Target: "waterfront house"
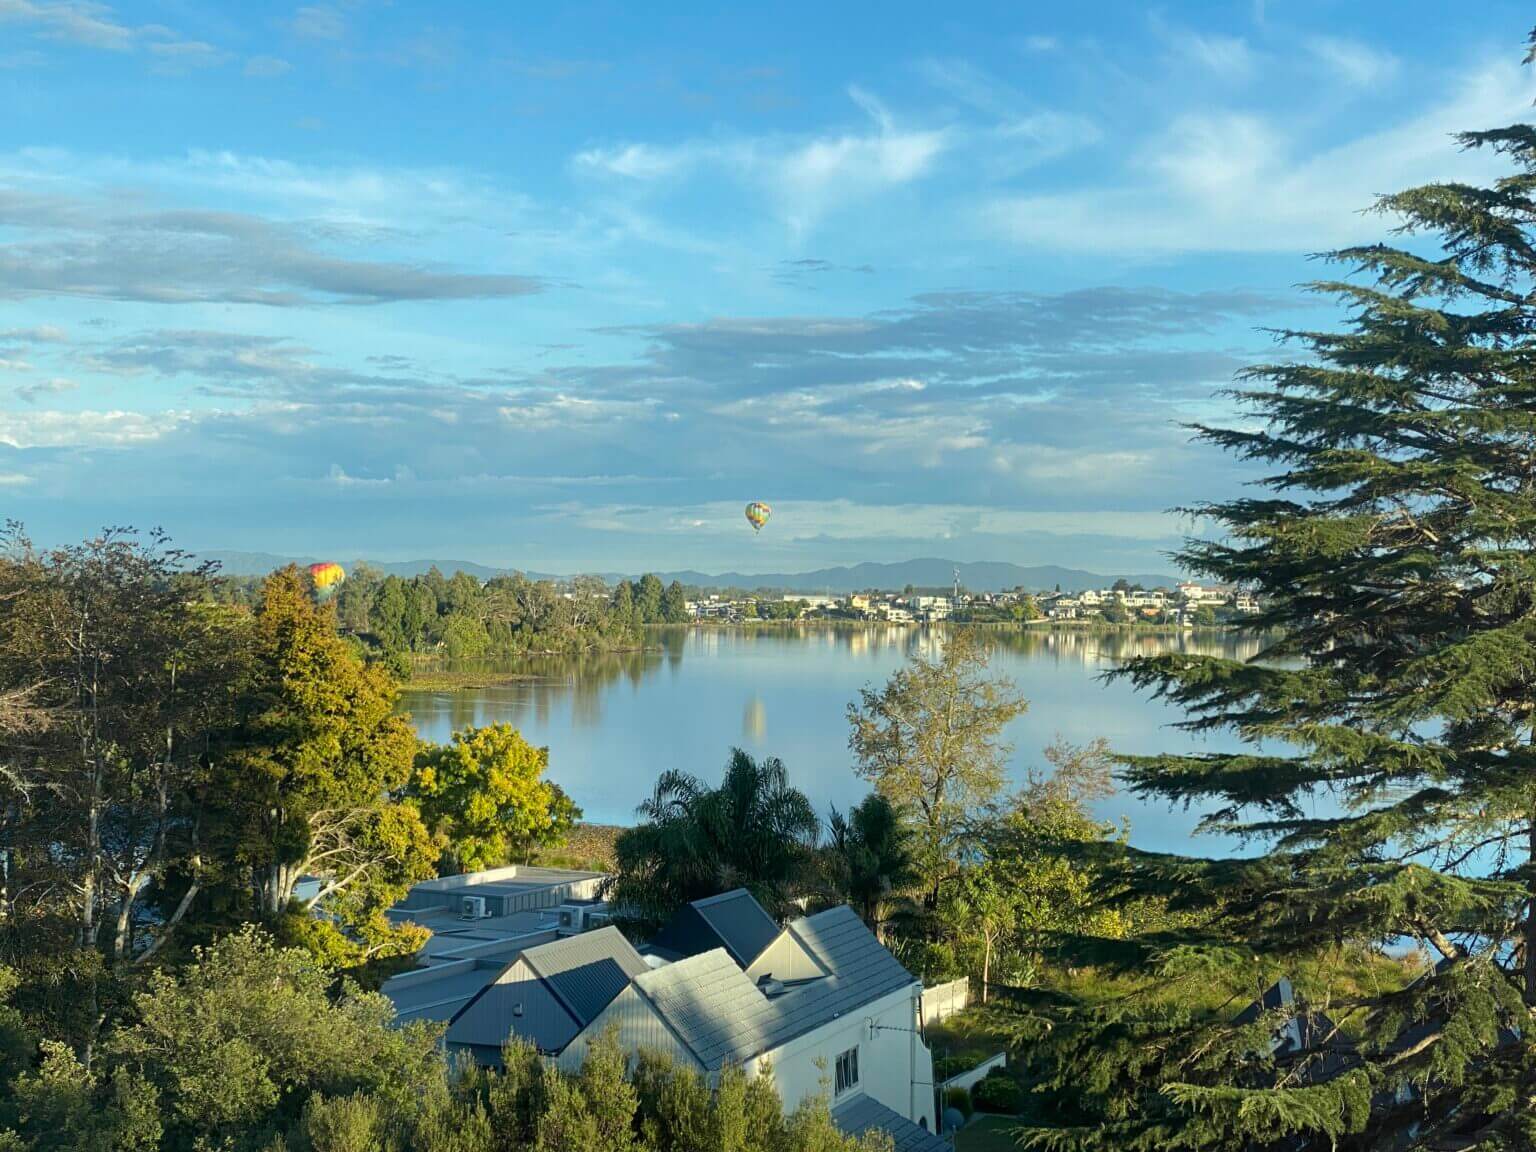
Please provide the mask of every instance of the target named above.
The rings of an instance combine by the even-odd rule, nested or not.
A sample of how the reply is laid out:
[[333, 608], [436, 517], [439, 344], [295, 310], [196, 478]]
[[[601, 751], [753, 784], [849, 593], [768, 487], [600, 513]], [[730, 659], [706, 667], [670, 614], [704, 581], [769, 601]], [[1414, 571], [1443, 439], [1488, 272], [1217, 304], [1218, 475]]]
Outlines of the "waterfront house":
[[[612, 926], [532, 944], [485, 976], [449, 1013], [445, 1044], [490, 1065], [499, 1062], [502, 1044], [511, 1036], [525, 1037], [548, 1059], [571, 1071], [579, 1068], [592, 1041], [611, 1029], [628, 1049], [656, 1049], [713, 1080], [727, 1063], [772, 1077], [787, 1112], [825, 1088], [836, 1119], [849, 1132], [881, 1127], [912, 1152], [948, 1147], [936, 1137], [931, 1056], [921, 1033], [921, 984], [885, 949], [852, 910], [842, 906], [778, 925], [744, 889], [688, 904], [651, 940], [636, 947]], [[383, 990], [392, 997], [415, 973], [390, 981]]]

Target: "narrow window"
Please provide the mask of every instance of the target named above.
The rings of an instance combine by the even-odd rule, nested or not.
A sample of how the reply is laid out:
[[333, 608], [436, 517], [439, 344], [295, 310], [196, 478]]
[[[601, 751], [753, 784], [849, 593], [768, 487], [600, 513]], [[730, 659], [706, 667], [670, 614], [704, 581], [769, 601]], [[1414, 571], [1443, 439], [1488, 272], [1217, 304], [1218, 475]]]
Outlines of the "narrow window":
[[837, 1056], [835, 1066], [835, 1095], [839, 1096], [858, 1085], [859, 1079], [858, 1048], [856, 1046]]

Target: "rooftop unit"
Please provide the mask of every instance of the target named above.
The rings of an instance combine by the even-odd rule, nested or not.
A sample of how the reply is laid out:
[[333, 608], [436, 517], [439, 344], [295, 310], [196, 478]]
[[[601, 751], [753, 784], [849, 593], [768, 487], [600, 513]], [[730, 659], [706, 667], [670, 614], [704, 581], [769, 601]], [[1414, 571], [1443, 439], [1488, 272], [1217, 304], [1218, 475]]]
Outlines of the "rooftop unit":
[[611, 922], [612, 914], [607, 903], [602, 901], [565, 903], [557, 907], [558, 926], [557, 930], [560, 936], [573, 935], [605, 926]]

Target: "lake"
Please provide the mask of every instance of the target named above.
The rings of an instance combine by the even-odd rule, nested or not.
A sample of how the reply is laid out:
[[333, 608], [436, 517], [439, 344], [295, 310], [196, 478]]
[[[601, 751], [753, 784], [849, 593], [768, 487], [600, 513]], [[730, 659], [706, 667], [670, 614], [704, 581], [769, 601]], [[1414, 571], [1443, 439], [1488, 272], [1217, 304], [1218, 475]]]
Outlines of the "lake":
[[[591, 822], [625, 824], [663, 771], [677, 768], [716, 783], [733, 746], [782, 759], [795, 786], [807, 793], [821, 812], [856, 804], [869, 789], [852, 771], [845, 709], [864, 685], [879, 686], [914, 652], [932, 650], [942, 643], [943, 628], [859, 626], [737, 630], [686, 628], [657, 630], [645, 652], [534, 658], [506, 667], [527, 679], [465, 691], [405, 691], [402, 702], [423, 738], [441, 742], [463, 726], [510, 722], [531, 742], [550, 747], [550, 777], [570, 794]], [[991, 668], [1013, 680], [1031, 705], [1009, 728], [1011, 778], [1022, 783], [1029, 769], [1043, 765], [1042, 750], [1058, 735], [1078, 744], [1104, 736], [1117, 751], [1227, 750], [1236, 744], [1229, 736], [1194, 736], [1170, 727], [1181, 713], [1120, 681], [1105, 683], [1100, 676], [1132, 656], [1176, 650], [1248, 658], [1258, 652], [1258, 641], [1229, 634], [998, 630]], [[1213, 854], [1228, 846], [1206, 836], [1190, 842], [1199, 815], [1119, 794], [1095, 806], [1101, 818], [1130, 820], [1132, 843], [1148, 849]]]

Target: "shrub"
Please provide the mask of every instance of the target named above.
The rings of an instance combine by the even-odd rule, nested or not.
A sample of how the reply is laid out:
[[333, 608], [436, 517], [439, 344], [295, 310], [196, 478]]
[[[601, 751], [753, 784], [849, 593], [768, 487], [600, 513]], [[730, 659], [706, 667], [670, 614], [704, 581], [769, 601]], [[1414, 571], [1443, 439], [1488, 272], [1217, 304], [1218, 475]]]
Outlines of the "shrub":
[[941, 1083], [950, 1078], [968, 1071], [976, 1065], [977, 1061], [966, 1055], [947, 1054], [935, 1058], [933, 1062], [933, 1072], [935, 1081]]
[[945, 1108], [954, 1108], [960, 1111], [968, 1121], [971, 1117], [974, 1111], [970, 1093], [966, 1089], [959, 1087], [954, 1087], [947, 1090], [945, 1097]]
[[1022, 1102], [1022, 1094], [1019, 1084], [1006, 1070], [999, 1068], [992, 1071], [973, 1088], [972, 1095], [975, 1108], [980, 1111], [996, 1113], [1013, 1114], [1019, 1112]]

